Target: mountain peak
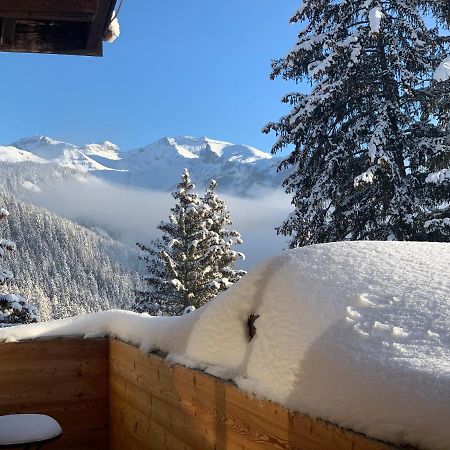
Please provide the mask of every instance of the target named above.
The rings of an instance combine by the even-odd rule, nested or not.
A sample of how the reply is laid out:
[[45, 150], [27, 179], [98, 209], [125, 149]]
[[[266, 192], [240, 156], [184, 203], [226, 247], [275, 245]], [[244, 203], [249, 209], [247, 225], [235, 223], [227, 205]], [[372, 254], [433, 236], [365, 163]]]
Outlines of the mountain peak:
[[80, 148], [80, 151], [84, 153], [85, 155], [94, 156], [111, 160], [119, 160], [121, 159], [119, 147], [115, 144], [109, 141], [105, 141], [101, 143], [88, 144]]
[[101, 143], [98, 143], [98, 145], [102, 145], [101, 146], [117, 150], [119, 150], [119, 147], [115, 144], [110, 141], [106, 140]]
[[47, 136], [39, 135], [34, 135], [36, 136], [32, 136], [25, 138], [23, 138], [11, 144], [11, 146], [22, 149], [24, 147], [34, 146], [53, 145], [60, 143], [59, 141], [55, 141], [55, 140]]
[[[134, 152], [137, 153], [148, 153], [155, 157], [164, 159], [171, 158], [174, 154], [180, 157], [190, 159], [205, 158], [210, 159], [213, 153], [218, 157], [225, 161], [234, 161], [244, 163], [253, 163], [259, 160], [268, 160], [273, 158], [270, 154], [249, 146], [240, 144], [233, 144], [229, 142], [212, 139], [207, 137], [176, 136], [174, 137], [165, 137]], [[176, 153], [170, 151], [170, 149], [176, 150]]]
[[185, 136], [166, 136], [153, 143], [135, 150], [121, 152], [118, 146], [109, 141], [80, 146], [55, 140], [46, 136], [34, 136], [17, 141], [13, 146], [0, 148], [0, 161], [10, 161], [14, 162], [27, 161], [53, 163], [84, 172], [91, 172], [97, 177], [123, 184], [161, 190], [173, 189], [176, 184], [183, 169], [188, 168], [197, 186], [206, 187], [212, 178], [217, 180], [221, 190], [245, 195], [249, 195], [250, 191], [279, 185], [281, 177], [275, 170], [278, 161], [269, 154], [253, 147], [218, 140], [203, 136], [199, 137]]

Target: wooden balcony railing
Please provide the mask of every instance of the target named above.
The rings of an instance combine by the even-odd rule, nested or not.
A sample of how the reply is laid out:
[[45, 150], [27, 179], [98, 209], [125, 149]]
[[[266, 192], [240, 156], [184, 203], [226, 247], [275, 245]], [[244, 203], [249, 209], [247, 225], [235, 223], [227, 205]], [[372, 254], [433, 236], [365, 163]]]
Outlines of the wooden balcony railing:
[[133, 346], [111, 339], [98, 339], [84, 340], [75, 338], [0, 344], [0, 414], [23, 413], [42, 413], [50, 415], [59, 421], [63, 429], [63, 437], [58, 441], [48, 445], [45, 449], [84, 450], [126, 450], [171, 449], [175, 450], [230, 449], [371, 450], [393, 449], [398, 447], [368, 438], [362, 435], [304, 415], [290, 412], [276, 404], [251, 398], [230, 383], [178, 365], [169, 366], [160, 354], [143, 354]]

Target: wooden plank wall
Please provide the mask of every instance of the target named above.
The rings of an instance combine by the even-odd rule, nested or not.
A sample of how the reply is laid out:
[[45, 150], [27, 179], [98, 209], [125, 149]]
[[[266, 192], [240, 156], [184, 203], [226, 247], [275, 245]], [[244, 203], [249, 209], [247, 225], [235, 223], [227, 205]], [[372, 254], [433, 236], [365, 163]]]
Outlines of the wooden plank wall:
[[170, 367], [159, 356], [143, 354], [135, 347], [110, 339], [110, 448], [114, 450], [135, 450], [158, 449], [184, 450], [255, 449], [345, 450], [384, 450], [397, 448], [352, 432], [344, 430], [323, 421], [314, 420], [306, 416], [290, 413], [285, 409], [270, 402], [260, 401], [250, 398], [230, 384], [204, 374], [178, 365]]
[[108, 358], [109, 347], [108, 339], [82, 340], [78, 339], [62, 339], [60, 340], [43, 340], [5, 344], [0, 344], [0, 414], [23, 413], [42, 413], [50, 415], [60, 422], [63, 429], [63, 435], [61, 439], [44, 447], [49, 450], [108, 450], [109, 425]]

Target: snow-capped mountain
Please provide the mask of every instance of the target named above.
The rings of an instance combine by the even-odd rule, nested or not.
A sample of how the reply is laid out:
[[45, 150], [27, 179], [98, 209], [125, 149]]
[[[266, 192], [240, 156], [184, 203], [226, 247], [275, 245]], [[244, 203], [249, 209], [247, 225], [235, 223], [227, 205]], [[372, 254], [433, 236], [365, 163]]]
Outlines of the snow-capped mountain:
[[[258, 195], [262, 188], [269, 188], [270, 195], [281, 183], [281, 175], [276, 172], [278, 161], [270, 155], [252, 147], [204, 138], [179, 137], [162, 139], [150, 145], [130, 151], [120, 151], [118, 147], [110, 142], [79, 146], [42, 136], [20, 140], [10, 145], [0, 147], [0, 206], [7, 206], [11, 213], [10, 218], [2, 223], [0, 236], [16, 240], [20, 253], [6, 264], [17, 276], [11, 292], [23, 295], [38, 306], [44, 319], [120, 306], [131, 299], [137, 280], [138, 261], [134, 246], [137, 241], [145, 242], [157, 236], [157, 224], [167, 216], [173, 198], [167, 193], [177, 185], [184, 167], [188, 167], [193, 180], [201, 190], [214, 178], [218, 181], [220, 191], [233, 195], [233, 212], [236, 222], [243, 224], [244, 239], [252, 249], [256, 244], [259, 248], [249, 253], [248, 261], [258, 261], [265, 253], [282, 246], [270, 242], [266, 235], [275, 236], [274, 201], [269, 195]], [[260, 228], [254, 234], [245, 234], [246, 220], [257, 222]], [[261, 220], [248, 213], [252, 207], [256, 201]], [[150, 189], [124, 189], [123, 185]], [[263, 246], [253, 243], [259, 240], [265, 242]], [[256, 198], [238, 199], [239, 195]]]
[[182, 171], [186, 167], [190, 170], [192, 178], [199, 187], [205, 187], [212, 177], [217, 180], [220, 190], [235, 194], [250, 195], [261, 188], [272, 188], [280, 185], [283, 174], [278, 174], [276, 170], [279, 160], [267, 153], [246, 145], [238, 145], [202, 137], [198, 138], [184, 136], [180, 137], [166, 137], [144, 147], [128, 151], [120, 151], [116, 145], [108, 141], [98, 144], [91, 144], [80, 146], [55, 140], [44, 136], [39, 136], [20, 140], [8, 146], [0, 147], [0, 161], [15, 162], [55, 163], [61, 166], [85, 172], [114, 183], [125, 185], [166, 191], [171, 189], [177, 184]]
[[0, 146], [0, 161], [5, 162], [29, 162], [44, 163], [47, 161], [39, 157], [31, 152], [26, 151], [18, 148], [14, 146]]
[[34, 159], [34, 162], [50, 162], [57, 163], [62, 166], [84, 171], [91, 171], [114, 170], [94, 160], [91, 156], [100, 156], [105, 159], [105, 155], [117, 156], [118, 148], [109, 142], [102, 144], [92, 144], [81, 148], [69, 143], [54, 140], [48, 137], [43, 136], [22, 139], [14, 143], [7, 147], [0, 147], [0, 161], [6, 159], [7, 149], [15, 149], [26, 153], [39, 160]]

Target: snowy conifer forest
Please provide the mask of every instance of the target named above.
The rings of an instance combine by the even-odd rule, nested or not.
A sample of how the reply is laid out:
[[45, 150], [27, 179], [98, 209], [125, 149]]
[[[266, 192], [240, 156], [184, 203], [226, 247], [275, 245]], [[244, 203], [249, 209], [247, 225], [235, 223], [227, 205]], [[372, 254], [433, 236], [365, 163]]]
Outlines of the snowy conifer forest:
[[132, 269], [132, 265], [128, 260], [132, 258], [131, 251], [123, 245], [43, 209], [17, 199], [11, 195], [2, 193], [2, 204], [10, 211], [14, 212], [1, 224], [2, 237], [15, 240], [17, 251], [7, 257], [5, 264], [15, 275], [15, 279], [7, 288], [8, 292], [23, 296], [39, 308], [41, 320], [45, 320], [105, 309], [127, 306], [137, 275]]

